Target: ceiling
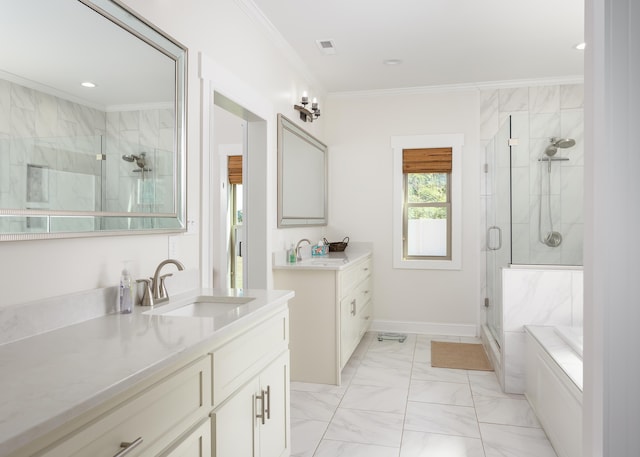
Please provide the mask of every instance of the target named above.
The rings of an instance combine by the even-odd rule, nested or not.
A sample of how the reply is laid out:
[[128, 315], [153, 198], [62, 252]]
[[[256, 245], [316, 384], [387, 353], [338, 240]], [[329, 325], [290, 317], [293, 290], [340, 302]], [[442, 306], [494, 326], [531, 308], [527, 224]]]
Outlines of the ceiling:
[[[320, 85], [328, 92], [343, 92], [398, 89], [435, 86], [493, 84], [515, 81], [579, 79], [583, 74], [583, 53], [573, 47], [583, 41], [584, 0], [303, 0], [252, 0], [256, 6], [299, 56]], [[326, 55], [320, 49], [315, 40], [332, 40], [335, 46], [335, 54]], [[397, 65], [384, 65], [386, 59], [397, 59], [403, 62]]]
[[[40, 91], [56, 95], [104, 110], [112, 107], [172, 104], [175, 96], [175, 62], [170, 58], [76, 0], [5, 0], [0, 18], [0, 42], [6, 45], [0, 46], [0, 77]], [[80, 86], [83, 81], [92, 81], [97, 87], [90, 89]]]

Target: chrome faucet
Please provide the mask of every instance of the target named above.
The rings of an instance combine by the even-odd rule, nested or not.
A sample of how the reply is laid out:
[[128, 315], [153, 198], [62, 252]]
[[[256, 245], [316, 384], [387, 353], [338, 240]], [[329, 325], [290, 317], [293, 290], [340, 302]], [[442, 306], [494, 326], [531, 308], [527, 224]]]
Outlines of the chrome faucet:
[[165, 286], [164, 281], [167, 276], [171, 276], [171, 274], [160, 276], [160, 272], [163, 266], [170, 263], [175, 265], [178, 269], [180, 271], [184, 270], [184, 267], [182, 263], [174, 259], [168, 259], [161, 262], [156, 269], [151, 283], [152, 294], [152, 298], [154, 303], [160, 303], [170, 300]]
[[304, 238], [300, 240], [297, 242], [295, 250], [296, 254], [296, 257], [297, 261], [301, 261], [302, 259], [302, 257], [300, 253], [300, 246], [302, 242], [307, 242], [308, 245], [311, 245], [311, 243], [309, 239]]

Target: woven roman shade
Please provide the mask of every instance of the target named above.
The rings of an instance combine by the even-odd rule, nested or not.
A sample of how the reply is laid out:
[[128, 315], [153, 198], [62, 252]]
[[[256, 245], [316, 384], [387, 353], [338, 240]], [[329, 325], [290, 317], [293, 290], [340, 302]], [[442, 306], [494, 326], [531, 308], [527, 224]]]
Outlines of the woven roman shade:
[[230, 184], [242, 184], [242, 156], [228, 156], [228, 178]]
[[452, 147], [445, 148], [403, 149], [403, 173], [451, 173], [452, 169]]

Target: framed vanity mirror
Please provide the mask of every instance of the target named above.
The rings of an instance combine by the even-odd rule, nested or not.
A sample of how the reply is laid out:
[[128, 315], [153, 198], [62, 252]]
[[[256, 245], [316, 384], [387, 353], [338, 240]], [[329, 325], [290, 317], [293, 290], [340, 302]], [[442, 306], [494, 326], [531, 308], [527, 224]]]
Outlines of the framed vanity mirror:
[[321, 226], [327, 225], [327, 183], [328, 155], [327, 146], [282, 115], [278, 113], [278, 227]]
[[185, 231], [185, 139], [187, 51], [185, 47], [135, 15], [116, 0], [4, 0], [0, 27], [0, 111], [0, 241], [155, 232]]

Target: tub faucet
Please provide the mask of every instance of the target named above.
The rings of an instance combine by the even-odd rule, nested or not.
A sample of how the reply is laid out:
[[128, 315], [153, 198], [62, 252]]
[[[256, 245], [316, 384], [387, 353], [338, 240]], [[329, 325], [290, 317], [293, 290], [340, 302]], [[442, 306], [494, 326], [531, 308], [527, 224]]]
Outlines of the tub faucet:
[[308, 245], [311, 245], [311, 243], [309, 239], [304, 238], [300, 240], [299, 240], [297, 244], [296, 245], [296, 249], [295, 247], [297, 261], [301, 261], [302, 259], [302, 257], [300, 253], [300, 246], [302, 242], [307, 242]]
[[168, 301], [169, 297], [164, 284], [164, 280], [167, 276], [171, 276], [171, 274], [160, 276], [160, 272], [163, 266], [170, 263], [175, 265], [178, 269], [180, 271], [184, 270], [184, 267], [182, 263], [174, 259], [168, 259], [161, 262], [157, 267], [153, 276], [151, 285], [153, 302], [157, 304]]

